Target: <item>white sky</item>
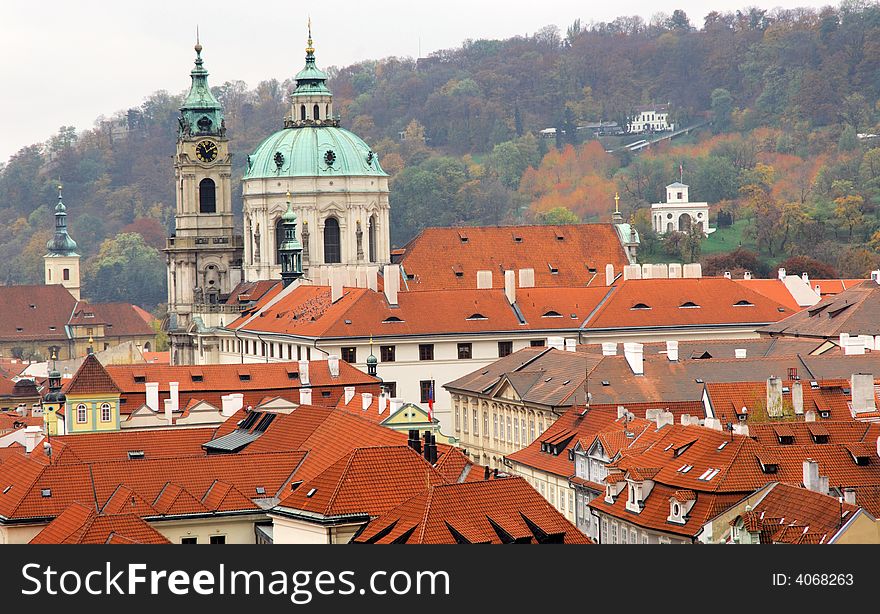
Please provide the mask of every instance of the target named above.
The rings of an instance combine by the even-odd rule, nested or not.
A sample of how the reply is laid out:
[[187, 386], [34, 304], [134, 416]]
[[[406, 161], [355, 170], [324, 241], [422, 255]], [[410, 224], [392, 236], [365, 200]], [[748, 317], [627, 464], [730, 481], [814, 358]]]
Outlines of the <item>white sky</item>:
[[621, 0], [607, 5], [579, 0], [528, 1], [518, 0], [343, 0], [322, 2], [203, 0], [0, 0], [0, 163], [23, 146], [48, 139], [61, 125], [73, 125], [79, 130], [91, 128], [96, 117], [139, 105], [147, 95], [162, 88], [175, 93], [188, 87], [196, 25], [200, 27], [204, 58], [212, 86], [237, 78], [252, 86], [267, 78], [289, 78], [302, 67], [307, 16], [311, 15], [319, 67], [342, 66], [366, 59], [401, 56], [427, 55], [430, 51], [458, 46], [464, 39], [499, 38], [531, 33], [551, 23], [563, 30], [578, 17], [584, 22], [612, 20], [615, 16], [639, 14], [648, 19], [654, 12], [684, 9], [694, 25], [701, 26], [704, 16], [712, 10], [727, 11], [754, 5], [768, 7], [824, 6], [829, 1], [799, 0], [674, 0], [668, 4], [645, 0]]

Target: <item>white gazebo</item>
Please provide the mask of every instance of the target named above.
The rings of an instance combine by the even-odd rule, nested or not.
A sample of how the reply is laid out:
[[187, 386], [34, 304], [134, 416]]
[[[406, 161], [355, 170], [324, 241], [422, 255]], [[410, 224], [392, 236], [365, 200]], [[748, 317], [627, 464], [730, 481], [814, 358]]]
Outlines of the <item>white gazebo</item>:
[[652, 225], [657, 234], [665, 234], [671, 232], [688, 232], [692, 224], [696, 224], [706, 237], [717, 229], [709, 228], [709, 206], [707, 202], [690, 202], [688, 195], [689, 186], [680, 182], [676, 182], [666, 186], [666, 202], [652, 204]]

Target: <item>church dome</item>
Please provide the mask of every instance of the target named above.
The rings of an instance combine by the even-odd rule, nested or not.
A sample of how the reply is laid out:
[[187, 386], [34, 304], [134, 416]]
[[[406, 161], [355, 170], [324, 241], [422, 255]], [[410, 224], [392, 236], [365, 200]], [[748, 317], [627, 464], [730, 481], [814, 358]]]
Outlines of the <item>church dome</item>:
[[300, 126], [282, 129], [265, 139], [248, 158], [248, 167], [243, 179], [298, 177], [370, 176], [387, 177], [379, 163], [378, 157], [363, 140], [350, 131], [335, 126]]

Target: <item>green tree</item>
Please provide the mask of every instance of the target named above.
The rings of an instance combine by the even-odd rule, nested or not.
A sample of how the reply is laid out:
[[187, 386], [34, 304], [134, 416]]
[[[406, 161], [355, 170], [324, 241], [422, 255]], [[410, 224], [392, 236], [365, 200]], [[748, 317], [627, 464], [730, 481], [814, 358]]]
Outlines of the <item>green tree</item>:
[[726, 132], [730, 129], [733, 106], [733, 99], [731, 93], [727, 90], [723, 88], [715, 88], [711, 94], [711, 108], [713, 120], [713, 131], [716, 133]]
[[581, 221], [575, 213], [564, 207], [556, 207], [540, 214], [539, 219], [542, 224], [547, 225], [577, 224]]
[[859, 144], [855, 128], [851, 125], [847, 124], [842, 132], [838, 142], [838, 150], [841, 152], [849, 152], [858, 148]]
[[102, 243], [99, 254], [87, 261], [83, 278], [84, 284], [84, 293], [94, 302], [104, 302], [121, 301], [134, 303], [147, 309], [151, 309], [166, 299], [166, 274], [164, 262], [158, 250], [147, 245], [138, 233], [123, 233]]

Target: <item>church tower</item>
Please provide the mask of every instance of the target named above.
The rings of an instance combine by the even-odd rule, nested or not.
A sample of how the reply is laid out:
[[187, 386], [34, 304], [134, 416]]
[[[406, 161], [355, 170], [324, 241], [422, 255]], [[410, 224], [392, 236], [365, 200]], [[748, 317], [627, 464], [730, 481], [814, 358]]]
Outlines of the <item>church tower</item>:
[[191, 72], [191, 88], [181, 108], [174, 167], [176, 192], [175, 232], [168, 239], [165, 251], [168, 271], [168, 328], [174, 342], [174, 331], [185, 332], [194, 314], [224, 300], [241, 280], [242, 238], [235, 235], [232, 207], [231, 158], [222, 107], [210, 90], [201, 54], [202, 47], [197, 41], [195, 66]]
[[68, 235], [66, 206], [62, 202], [61, 186], [58, 185], [58, 202], [55, 208], [55, 235], [47, 244], [47, 252], [44, 256], [45, 285], [60, 284], [67, 288], [76, 299], [80, 301], [80, 256], [77, 252], [77, 243]]

